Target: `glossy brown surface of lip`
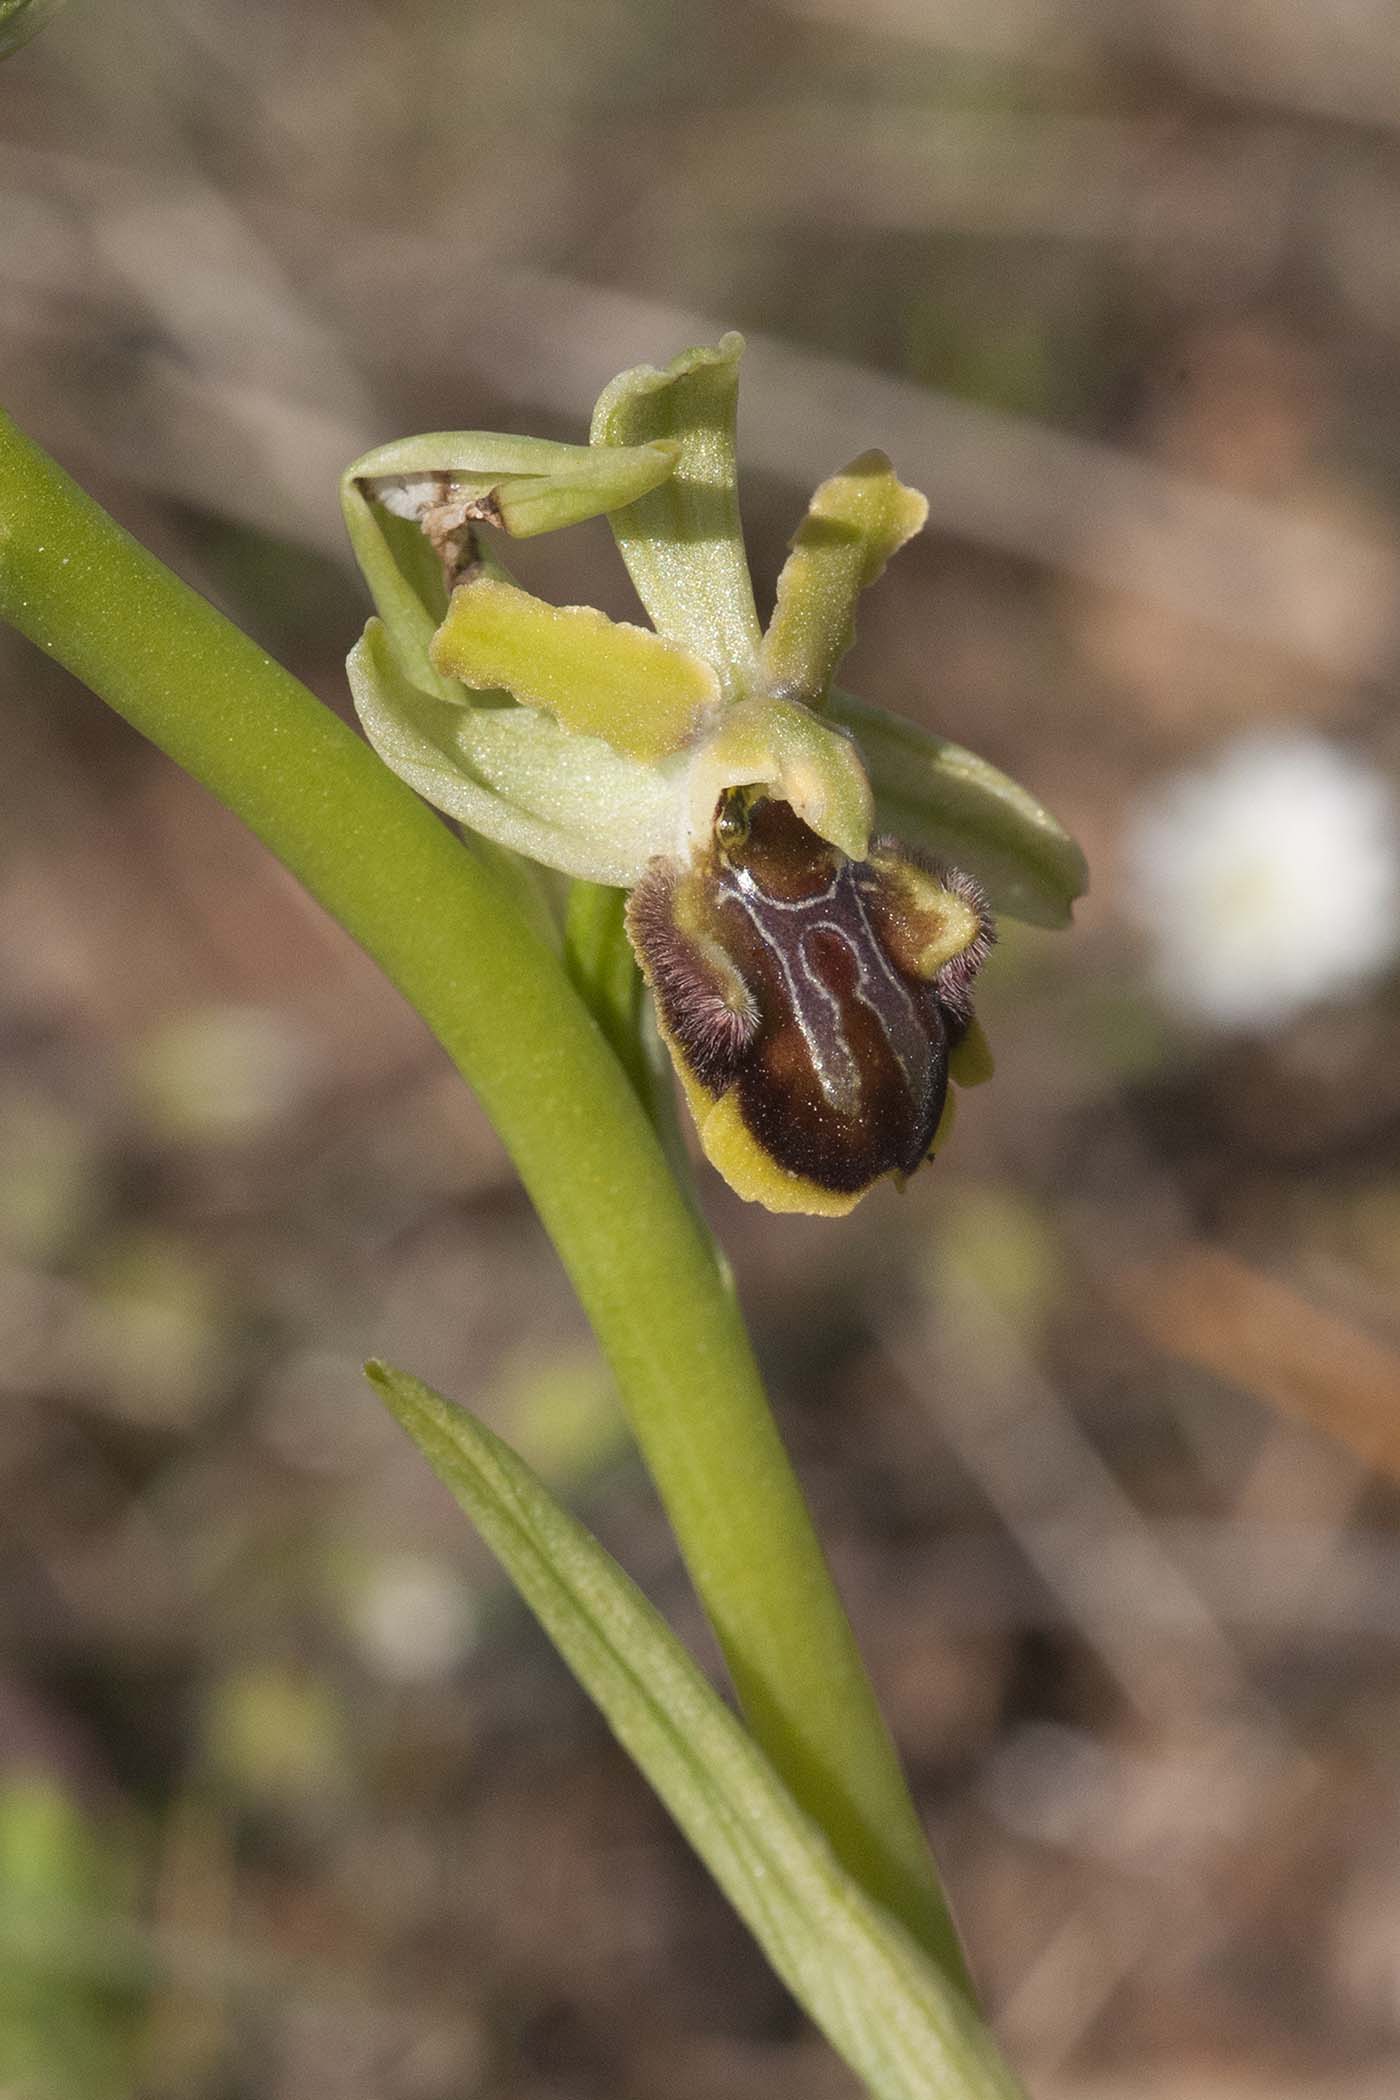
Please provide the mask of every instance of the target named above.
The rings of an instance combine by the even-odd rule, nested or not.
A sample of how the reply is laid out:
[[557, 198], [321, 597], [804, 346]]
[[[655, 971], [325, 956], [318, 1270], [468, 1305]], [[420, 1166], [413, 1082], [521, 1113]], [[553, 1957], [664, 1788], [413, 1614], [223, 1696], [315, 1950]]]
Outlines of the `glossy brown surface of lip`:
[[967, 899], [965, 880], [925, 870], [893, 843], [883, 842], [870, 860], [854, 862], [807, 829], [784, 802], [765, 798], [688, 869], [659, 863], [634, 892], [628, 920], [673, 1049], [691, 1076], [713, 1099], [735, 1089], [744, 1125], [777, 1167], [828, 1192], [854, 1194], [889, 1172], [912, 1173], [928, 1154], [947, 1096], [949, 1047], [965, 1023], [962, 999], [941, 997], [939, 977], [922, 977], [910, 962], [921, 946], [918, 884], [931, 895]]

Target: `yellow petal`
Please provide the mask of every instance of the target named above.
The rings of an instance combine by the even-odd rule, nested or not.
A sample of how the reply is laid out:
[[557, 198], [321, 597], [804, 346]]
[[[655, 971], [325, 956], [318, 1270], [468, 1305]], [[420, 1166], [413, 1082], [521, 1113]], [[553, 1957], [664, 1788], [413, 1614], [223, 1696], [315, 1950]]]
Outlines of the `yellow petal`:
[[923, 496], [900, 483], [886, 455], [871, 450], [819, 486], [813, 497], [779, 579], [775, 608], [762, 647], [761, 674], [765, 690], [819, 707], [824, 701], [837, 666], [853, 642], [855, 606], [859, 593], [878, 578], [891, 556], [924, 526], [928, 506]]
[[521, 704], [547, 711], [569, 730], [601, 738], [630, 757], [653, 763], [682, 747], [721, 704], [718, 680], [708, 663], [648, 630], [611, 620], [593, 607], [552, 606], [509, 583], [485, 576], [471, 578], [455, 589], [447, 616], [429, 651], [434, 668], [474, 689], [506, 688]]

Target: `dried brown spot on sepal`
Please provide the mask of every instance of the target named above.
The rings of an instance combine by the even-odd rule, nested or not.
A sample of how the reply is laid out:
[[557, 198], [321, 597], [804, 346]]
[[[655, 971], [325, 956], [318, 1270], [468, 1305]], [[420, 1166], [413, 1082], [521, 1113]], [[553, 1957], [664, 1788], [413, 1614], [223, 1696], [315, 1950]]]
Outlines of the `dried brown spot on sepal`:
[[449, 592], [476, 566], [480, 556], [474, 527], [483, 524], [503, 530], [504, 521], [497, 489], [465, 492], [451, 473], [444, 469], [435, 472], [361, 478], [357, 485], [391, 514], [417, 523], [442, 565], [445, 586]]
[[728, 798], [713, 843], [689, 865], [656, 862], [633, 893], [627, 921], [709, 1157], [739, 1192], [780, 1210], [840, 1212], [884, 1175], [911, 1175], [930, 1153], [947, 1098], [949, 1052], [970, 1019], [970, 984], [992, 935], [985, 904], [970, 878], [917, 860], [892, 841], [881, 840], [866, 860], [854, 861], [807, 828], [784, 801], [763, 797], [745, 812], [739, 798]]

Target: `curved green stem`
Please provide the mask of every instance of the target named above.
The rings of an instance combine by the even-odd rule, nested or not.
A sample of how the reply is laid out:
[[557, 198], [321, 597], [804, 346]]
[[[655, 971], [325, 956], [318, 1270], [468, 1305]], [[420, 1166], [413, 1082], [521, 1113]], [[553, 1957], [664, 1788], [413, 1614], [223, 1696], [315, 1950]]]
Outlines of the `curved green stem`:
[[501, 877], [460, 843], [335, 715], [127, 535], [0, 414], [0, 614], [64, 665], [241, 817], [401, 988], [472, 1086], [505, 1141], [603, 1346], [755, 1735], [851, 1872], [906, 1923], [964, 1988], [967, 1976], [916, 1814], [763, 1392], [740, 1315], [708, 1241], [676, 1185], [638, 1096], [553, 951], [524, 920]]

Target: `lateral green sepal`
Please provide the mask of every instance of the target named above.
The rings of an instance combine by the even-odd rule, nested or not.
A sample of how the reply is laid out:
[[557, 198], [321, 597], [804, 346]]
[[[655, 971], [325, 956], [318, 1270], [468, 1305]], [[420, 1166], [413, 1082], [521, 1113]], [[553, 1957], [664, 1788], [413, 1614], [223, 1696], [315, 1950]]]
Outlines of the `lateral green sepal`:
[[[341, 504], [353, 552], [407, 670], [430, 687], [438, 682], [428, 663], [428, 646], [447, 608], [448, 590], [434, 536], [446, 536], [454, 519], [460, 530], [487, 523], [514, 537], [529, 537], [568, 526], [633, 502], [673, 473], [681, 447], [664, 441], [600, 454], [596, 448], [491, 432], [436, 432], [396, 440], [371, 450], [353, 463], [340, 479]], [[481, 572], [505, 578], [499, 564], [476, 548]]]
[[554, 868], [602, 884], [627, 886], [636, 882], [652, 856], [674, 850], [681, 791], [673, 771], [628, 758], [600, 739], [577, 735], [540, 710], [513, 706], [464, 706], [461, 686], [451, 701], [409, 679], [382, 623], [372, 619], [348, 658], [347, 671], [356, 709], [369, 741], [387, 765], [426, 799], [475, 833]]
[[1082, 851], [1055, 817], [1023, 787], [976, 754], [923, 728], [834, 689], [827, 717], [855, 734], [874, 791], [878, 827], [977, 877], [996, 912], [1042, 927], [1062, 927], [1070, 923], [1072, 903], [1087, 889], [1087, 867]]

